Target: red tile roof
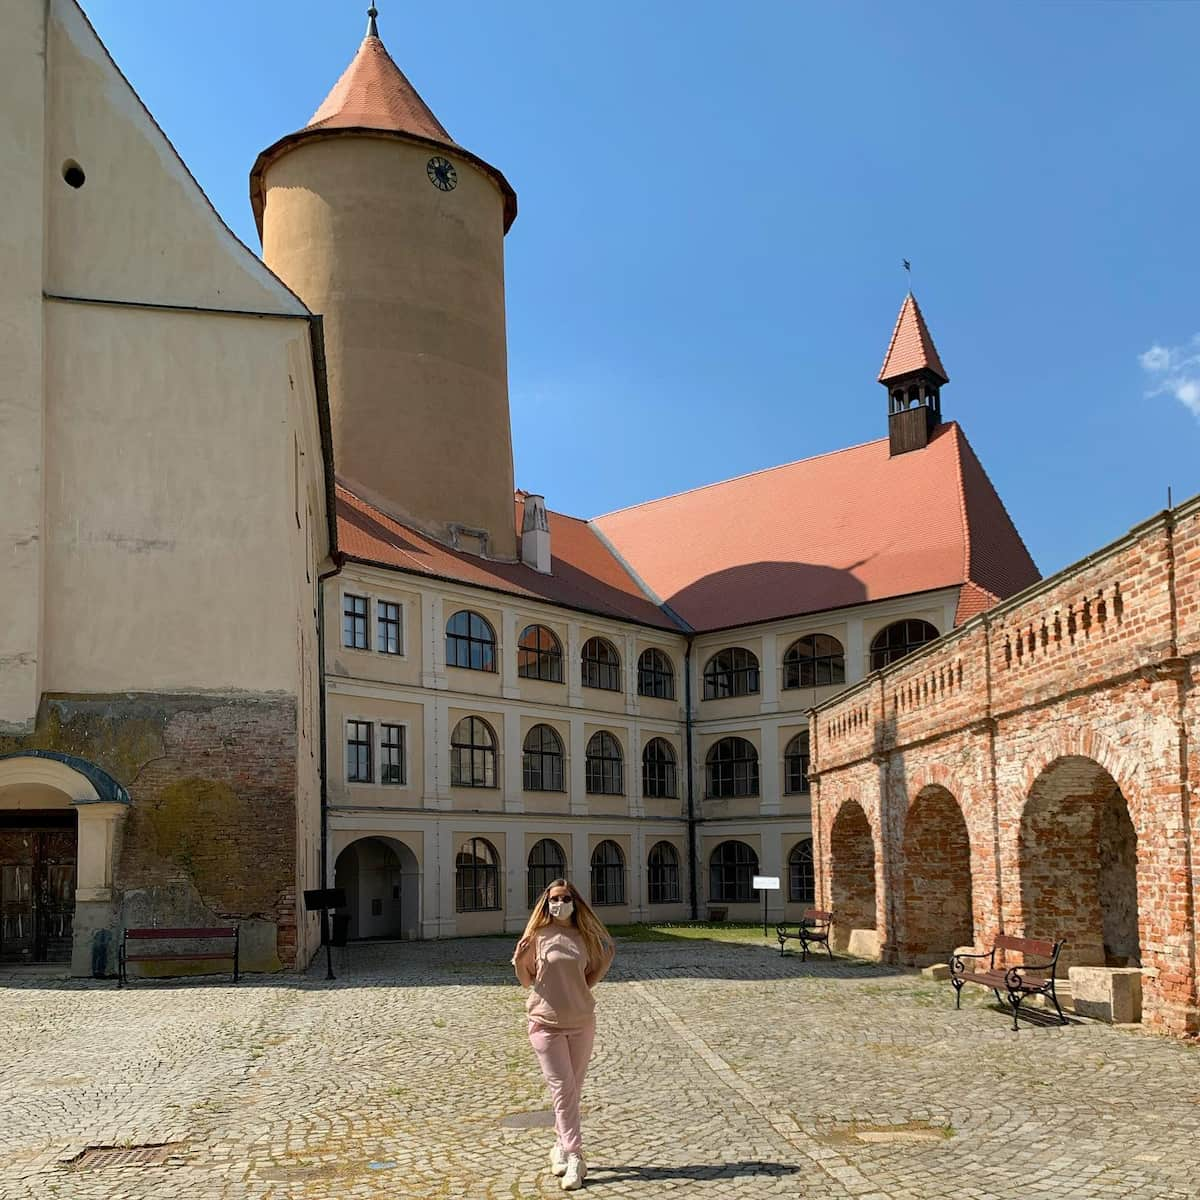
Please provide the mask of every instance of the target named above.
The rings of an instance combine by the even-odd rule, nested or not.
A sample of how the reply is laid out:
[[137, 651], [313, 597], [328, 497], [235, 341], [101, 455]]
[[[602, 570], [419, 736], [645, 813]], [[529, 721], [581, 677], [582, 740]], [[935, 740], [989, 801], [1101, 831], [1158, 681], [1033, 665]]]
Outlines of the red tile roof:
[[[348, 557], [664, 628], [679, 628], [671, 614], [695, 630], [712, 630], [958, 586], [957, 624], [1038, 580], [1038, 570], [958, 424], [939, 426], [926, 448], [890, 458], [886, 439], [748, 475], [615, 512], [588, 522], [550, 512], [552, 575], [543, 575], [522, 564], [495, 563], [451, 549], [380, 512], [340, 485], [338, 489], [339, 544]], [[524, 507], [519, 493], [514, 521], [520, 529]]]
[[656, 597], [695, 629], [716, 629], [970, 583], [999, 599], [1039, 579], [1036, 567], [959, 427], [953, 422], [936, 430], [927, 448], [890, 458], [886, 439], [730, 480], [609, 514], [592, 522]]
[[378, 36], [367, 34], [354, 58], [305, 128], [368, 128], [411, 134], [452, 145], [453, 140], [391, 57]]
[[[678, 628], [657, 605], [650, 601], [627, 570], [586, 522], [549, 511], [553, 573], [544, 575], [523, 564], [497, 563], [450, 549], [435, 540], [389, 517], [339, 484], [337, 491], [339, 547], [350, 558], [432, 577], [449, 579], [532, 599], [538, 599], [622, 620], [630, 620], [666, 629]], [[521, 529], [524, 501], [518, 496], [515, 515], [516, 529]]]
[[910, 292], [906, 297], [899, 313], [878, 379], [882, 383], [921, 369], [930, 369], [940, 377], [943, 383], [948, 382], [948, 378], [914, 295]]

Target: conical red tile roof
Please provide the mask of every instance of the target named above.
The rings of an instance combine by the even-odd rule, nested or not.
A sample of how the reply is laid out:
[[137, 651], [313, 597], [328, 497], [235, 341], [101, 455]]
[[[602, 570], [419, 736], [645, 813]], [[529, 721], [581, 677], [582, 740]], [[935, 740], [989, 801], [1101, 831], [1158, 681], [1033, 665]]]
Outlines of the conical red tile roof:
[[368, 128], [411, 134], [454, 145], [451, 137], [394, 61], [377, 35], [368, 32], [354, 58], [309, 122], [305, 129]]
[[909, 291], [901, 308], [878, 378], [879, 383], [883, 383], [918, 370], [927, 369], [937, 374], [943, 382], [948, 382], [948, 378], [914, 295]]

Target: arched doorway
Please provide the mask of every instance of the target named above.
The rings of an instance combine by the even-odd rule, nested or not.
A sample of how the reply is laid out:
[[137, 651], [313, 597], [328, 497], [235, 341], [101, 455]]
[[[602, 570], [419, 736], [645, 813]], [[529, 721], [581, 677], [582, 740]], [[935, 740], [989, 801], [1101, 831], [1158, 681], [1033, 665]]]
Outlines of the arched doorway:
[[834, 822], [830, 840], [831, 860], [831, 898], [834, 917], [833, 944], [835, 949], [877, 957], [880, 941], [876, 930], [875, 854], [873, 834], [864, 810], [855, 800], [842, 805]]
[[1018, 845], [1024, 937], [1067, 940], [1062, 961], [1077, 965], [1140, 966], [1141, 960], [1138, 907], [1137, 838], [1125, 797], [1111, 775], [1100, 765], [1084, 756], [1058, 758], [1037, 777], [1023, 809]]
[[359, 839], [344, 848], [335, 862], [334, 887], [345, 889], [347, 900], [345, 912], [350, 918], [348, 936], [350, 940], [380, 940], [415, 939], [419, 937], [419, 868], [413, 851], [403, 843], [394, 839], [373, 836]]
[[904, 841], [904, 930], [900, 961], [906, 966], [923, 966], [946, 961], [956, 947], [974, 944], [969, 837], [965, 821], [955, 797], [946, 789], [935, 785], [924, 788], [912, 803], [906, 818]]

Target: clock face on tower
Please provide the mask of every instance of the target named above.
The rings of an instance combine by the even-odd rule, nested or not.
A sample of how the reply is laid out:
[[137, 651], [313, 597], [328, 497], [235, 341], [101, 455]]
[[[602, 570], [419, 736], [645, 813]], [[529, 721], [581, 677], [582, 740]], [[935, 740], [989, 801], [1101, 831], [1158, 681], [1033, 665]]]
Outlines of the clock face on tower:
[[427, 174], [433, 185], [443, 191], [451, 191], [457, 184], [457, 173], [450, 161], [440, 156], [434, 156], [427, 162]]

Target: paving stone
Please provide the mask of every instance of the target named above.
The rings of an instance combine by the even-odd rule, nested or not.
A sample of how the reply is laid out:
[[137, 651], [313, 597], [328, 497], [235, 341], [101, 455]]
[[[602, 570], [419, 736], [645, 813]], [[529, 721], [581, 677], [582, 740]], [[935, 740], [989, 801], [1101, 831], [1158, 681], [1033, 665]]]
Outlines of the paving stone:
[[[1020, 1194], [1088, 1200], [1133, 1196], [1188, 1200], [1200, 1175], [1200, 1108], [1195, 1101], [1196, 1047], [1090, 1022], [1009, 1028], [1007, 1015], [967, 994], [957, 1013], [949, 985], [876, 965], [781, 958], [765, 947], [691, 943], [625, 943], [599, 994], [599, 1034], [584, 1101], [590, 1191], [637, 1200], [666, 1192], [715, 1200], [784, 1196], [915, 1200], [955, 1194], [986, 1200]], [[473, 940], [350, 948], [335, 983], [325, 983], [323, 963], [305, 975], [249, 978], [235, 987], [223, 982], [145, 984], [119, 992], [109, 984], [8, 973], [0, 986], [0, 1200], [322, 1200], [545, 1197], [561, 1194], [548, 1168], [549, 1129], [504, 1127], [504, 1118], [545, 1111], [548, 1101], [523, 1029], [523, 994], [510, 979], [507, 940]], [[70, 1172], [62, 1164], [89, 1146], [182, 1142], [166, 1164]]]

